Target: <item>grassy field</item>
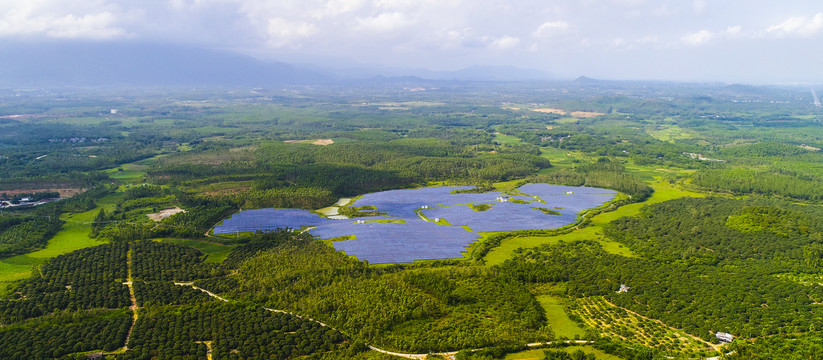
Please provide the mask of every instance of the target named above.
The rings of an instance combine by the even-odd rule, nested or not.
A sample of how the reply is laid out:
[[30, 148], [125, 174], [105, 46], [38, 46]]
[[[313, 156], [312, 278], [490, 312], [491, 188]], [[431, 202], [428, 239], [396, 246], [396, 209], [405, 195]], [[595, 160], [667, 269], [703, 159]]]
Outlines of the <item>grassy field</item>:
[[593, 240], [599, 242], [606, 252], [624, 256], [633, 257], [637, 255], [623, 245], [617, 242], [611, 241], [603, 237], [601, 226], [589, 226], [587, 227], [564, 234], [553, 236], [520, 236], [503, 240], [499, 246], [493, 249], [486, 255], [485, 259], [487, 265], [498, 265], [513, 257], [515, 250], [519, 248], [525, 249], [537, 247], [546, 244], [552, 245], [561, 242], [573, 242], [585, 240]]
[[554, 332], [556, 337], [565, 337], [573, 340], [577, 335], [580, 339], [585, 335], [585, 331], [577, 324], [570, 319], [564, 309], [564, 306], [561, 298], [553, 295], [538, 295], [536, 298], [543, 308], [548, 322]]
[[122, 184], [134, 184], [142, 182], [143, 178], [146, 174], [146, 170], [151, 165], [153, 161], [166, 155], [161, 154], [153, 157], [132, 163], [124, 164], [119, 167], [105, 170], [106, 173], [112, 178], [118, 181]]
[[495, 142], [502, 145], [517, 145], [522, 143], [521, 139], [517, 137], [503, 134], [499, 133], [495, 133]]
[[553, 120], [554, 123], [559, 124], [566, 124], [575, 123], [579, 121], [580, 119], [573, 117], [566, 117], [562, 118]]
[[[31, 265], [22, 264], [18, 264], [13, 261], [12, 262], [6, 261], [9, 259], [0, 260], [0, 288], [5, 283], [22, 279], [29, 277], [31, 275], [32, 267]], [[0, 294], [2, 294], [2, 289], [0, 289]]]
[[406, 223], [406, 220], [402, 219], [383, 219], [379, 220], [365, 220], [365, 223]]
[[551, 162], [552, 166], [551, 168], [543, 169], [539, 173], [547, 173], [559, 170], [559, 169], [570, 168], [581, 161], [585, 161], [586, 157], [582, 154], [564, 149], [559, 149], [551, 147], [540, 147], [540, 156], [541, 156], [547, 159]]
[[194, 240], [164, 238], [166, 239], [156, 239], [156, 241], [188, 246], [196, 248], [200, 250], [207, 255], [205, 262], [208, 263], [222, 263], [232, 250], [231, 246], [210, 242]]
[[37, 251], [0, 260], [0, 288], [5, 288], [8, 282], [15, 281], [29, 277], [34, 267], [43, 263], [50, 258], [84, 248], [99, 245], [101, 242], [88, 236], [90, 231], [90, 224], [101, 208], [111, 211], [117, 201], [122, 197], [122, 193], [114, 193], [97, 201], [98, 207], [86, 212], [74, 214], [63, 214], [60, 219], [66, 222], [59, 232], [50, 240], [45, 248]]
[[679, 127], [678, 125], [667, 124], [665, 125], [654, 125], [646, 128], [646, 132], [651, 136], [661, 141], [672, 142], [679, 139], [687, 139], [694, 138], [696, 134], [688, 130]]
[[510, 191], [516, 189], [518, 184], [522, 181], [520, 180], [513, 180], [509, 181], [493, 183], [493, 185], [497, 191]]
[[[591, 346], [570, 346], [568, 347], [559, 348], [551, 350], [562, 350], [571, 353], [580, 350], [587, 354], [594, 354], [598, 360], [621, 360], [622, 358], [602, 352], [601, 350], [596, 349]], [[545, 349], [533, 349], [515, 353], [509, 354], [504, 357], [505, 360], [538, 360], [543, 359]]]

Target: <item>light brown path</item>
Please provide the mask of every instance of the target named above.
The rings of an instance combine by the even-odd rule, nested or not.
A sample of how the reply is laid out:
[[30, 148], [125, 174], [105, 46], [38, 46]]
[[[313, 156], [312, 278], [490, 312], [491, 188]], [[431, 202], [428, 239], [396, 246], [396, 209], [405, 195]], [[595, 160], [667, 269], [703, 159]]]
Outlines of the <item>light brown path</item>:
[[132, 334], [133, 330], [138, 319], [138, 312], [139, 308], [137, 304], [136, 299], [135, 292], [133, 287], [132, 268], [132, 258], [133, 250], [130, 246], [127, 256], [127, 281], [122, 284], [126, 285], [129, 289], [131, 304], [131, 306], [129, 307], [133, 314], [133, 322], [127, 334], [126, 340], [122, 351], [128, 350], [128, 343]]
[[213, 353], [212, 355], [213, 350], [212, 345], [213, 341], [195, 341], [195, 343], [200, 343], [206, 345], [207, 349], [207, 360], [213, 360]]
[[209, 291], [193, 285], [193, 282], [175, 282], [172, 284], [179, 286], [187, 286], [205, 293], [208, 295], [224, 302], [228, 302], [229, 300], [219, 296]]

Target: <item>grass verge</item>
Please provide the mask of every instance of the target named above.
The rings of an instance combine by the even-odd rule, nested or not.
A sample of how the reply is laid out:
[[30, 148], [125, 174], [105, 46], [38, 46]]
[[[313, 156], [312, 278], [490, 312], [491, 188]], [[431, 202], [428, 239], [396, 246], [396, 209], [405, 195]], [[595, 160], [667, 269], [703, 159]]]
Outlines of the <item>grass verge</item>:
[[573, 340], [576, 336], [581, 338], [585, 335], [585, 331], [576, 323], [570, 319], [565, 311], [562, 298], [552, 295], [537, 295], [536, 299], [544, 309], [547, 321], [554, 332], [556, 337], [565, 337]]
[[208, 263], [222, 263], [233, 249], [233, 247], [226, 245], [210, 242], [196, 240], [184, 239], [165, 238], [163, 239], [156, 239], [156, 241], [193, 247], [198, 249], [207, 255], [205, 262]]

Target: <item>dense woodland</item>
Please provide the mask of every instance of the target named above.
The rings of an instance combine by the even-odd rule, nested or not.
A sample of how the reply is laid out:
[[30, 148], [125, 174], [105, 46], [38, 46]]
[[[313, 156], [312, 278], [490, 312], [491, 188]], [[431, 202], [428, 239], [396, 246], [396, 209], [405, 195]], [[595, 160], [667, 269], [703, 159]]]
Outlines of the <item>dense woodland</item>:
[[[409, 353], [459, 351], [458, 359], [500, 359], [529, 349], [527, 343], [553, 341], [541, 356], [546, 359], [598, 359], [604, 353], [623, 359], [704, 358], [716, 356], [745, 359], [806, 359], [819, 357], [823, 315], [823, 209], [823, 126], [823, 112], [808, 102], [808, 89], [687, 84], [602, 82], [587, 79], [553, 84], [436, 83], [426, 92], [408, 92], [404, 82], [357, 88], [330, 87], [231, 91], [192, 90], [151, 94], [74, 89], [72, 93], [0, 91], [0, 198], [15, 205], [24, 197], [63, 199], [39, 206], [8, 206], [0, 210], [0, 359], [85, 359], [88, 352], [116, 359], [258, 359], [391, 359], [366, 347]], [[609, 188], [621, 193], [614, 202], [589, 212], [575, 224], [559, 229], [485, 234], [467, 250], [466, 258], [373, 266], [334, 250], [329, 244], [301, 231], [214, 236], [211, 228], [238, 210], [272, 207], [317, 210], [344, 198], [384, 190], [439, 185], [475, 185], [470, 191], [510, 191], [526, 182]], [[576, 337], [592, 341], [585, 352], [565, 349], [569, 324], [580, 329]], [[712, 350], [716, 332], [732, 333], [734, 342]], [[541, 300], [550, 295], [562, 305], [551, 309]], [[341, 207], [341, 214], [364, 214], [360, 208]]]

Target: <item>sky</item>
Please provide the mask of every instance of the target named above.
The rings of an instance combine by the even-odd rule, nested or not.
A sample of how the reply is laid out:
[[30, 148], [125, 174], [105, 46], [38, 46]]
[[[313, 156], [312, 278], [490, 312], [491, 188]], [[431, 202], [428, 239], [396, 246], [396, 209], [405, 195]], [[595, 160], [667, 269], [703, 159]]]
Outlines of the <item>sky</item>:
[[262, 59], [340, 67], [380, 67], [455, 70], [475, 65], [506, 65], [538, 69], [563, 77], [585, 76], [606, 79], [706, 81], [760, 83], [823, 83], [823, 16], [823, 0], [508, 0], [127, 0], [0, 0], [0, 41], [34, 42], [73, 41], [155, 42], [199, 46], [238, 52]]

